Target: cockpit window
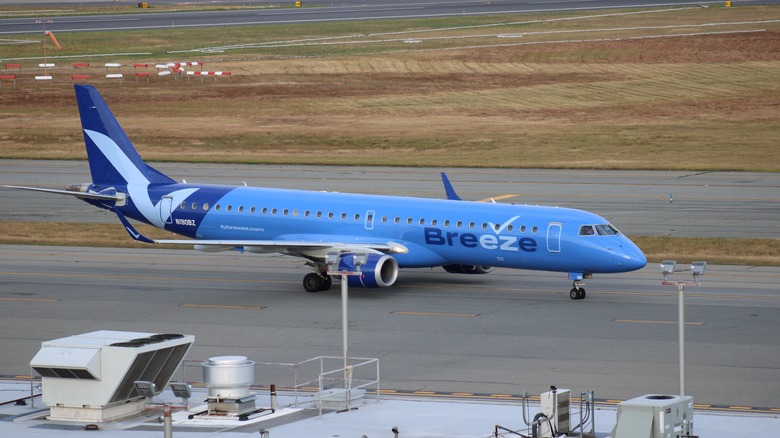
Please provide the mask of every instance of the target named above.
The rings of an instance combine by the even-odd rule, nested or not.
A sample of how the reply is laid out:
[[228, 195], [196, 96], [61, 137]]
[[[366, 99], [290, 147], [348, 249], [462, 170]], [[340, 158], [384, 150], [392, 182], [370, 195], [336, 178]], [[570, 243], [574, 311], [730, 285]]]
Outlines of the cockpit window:
[[583, 225], [580, 227], [579, 234], [581, 236], [590, 236], [595, 234], [595, 232], [593, 226], [589, 225]]
[[599, 225], [595, 225], [596, 230], [598, 234], [598, 235], [602, 236], [607, 235], [615, 235], [619, 234], [619, 231], [614, 227], [610, 224], [603, 224]]

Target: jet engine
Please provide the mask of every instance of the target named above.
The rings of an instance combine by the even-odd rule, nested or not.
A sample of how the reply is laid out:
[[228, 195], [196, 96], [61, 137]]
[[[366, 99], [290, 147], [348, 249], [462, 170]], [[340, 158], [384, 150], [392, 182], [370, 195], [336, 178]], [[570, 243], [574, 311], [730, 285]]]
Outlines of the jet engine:
[[492, 272], [495, 268], [491, 266], [462, 265], [452, 264], [450, 265], [444, 265], [443, 267], [446, 271], [450, 273], [467, 274], [486, 274]]
[[348, 280], [349, 286], [371, 288], [392, 286], [397, 279], [399, 270], [397, 261], [389, 255], [369, 253], [370, 254], [342, 254], [340, 258], [339, 270], [352, 271], [359, 271], [361, 275], [352, 275], [348, 276]]

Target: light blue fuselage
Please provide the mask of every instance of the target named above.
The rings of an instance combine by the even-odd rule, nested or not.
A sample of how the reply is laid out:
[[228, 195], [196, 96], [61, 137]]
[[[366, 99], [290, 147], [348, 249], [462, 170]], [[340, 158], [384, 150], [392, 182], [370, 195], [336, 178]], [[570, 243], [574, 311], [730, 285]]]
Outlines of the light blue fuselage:
[[[452, 264], [462, 264], [569, 272], [600, 273], [624, 272], [641, 268], [646, 263], [643, 253], [625, 235], [578, 235], [581, 225], [609, 224], [603, 217], [585, 211], [563, 208], [418, 198], [244, 187], [183, 184], [149, 185], [150, 199], [160, 207], [160, 219], [165, 222], [164, 229], [196, 239], [227, 240], [277, 240], [341, 242], [347, 244], [355, 244], [390, 241], [400, 243], [409, 249], [408, 253], [394, 255], [400, 267], [428, 267]], [[174, 191], [193, 190], [184, 200], [175, 204], [162, 198]], [[148, 222], [133, 206], [132, 199], [122, 210], [129, 217]]]

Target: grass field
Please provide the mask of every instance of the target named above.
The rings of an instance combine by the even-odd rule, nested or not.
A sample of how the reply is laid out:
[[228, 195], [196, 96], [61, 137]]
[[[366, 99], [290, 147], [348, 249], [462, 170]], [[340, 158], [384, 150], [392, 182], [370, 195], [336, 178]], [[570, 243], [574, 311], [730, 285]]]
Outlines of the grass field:
[[[58, 35], [62, 51], [48, 50], [49, 60], [58, 64], [53, 85], [36, 84], [32, 79], [42, 55], [41, 44], [2, 44], [2, 60], [25, 64], [15, 89], [5, 82], [0, 89], [0, 158], [83, 159], [85, 155], [70, 79], [72, 62], [89, 62], [92, 66], [77, 73], [89, 73], [145, 159], [155, 161], [473, 167], [780, 171], [780, 7], [742, 6], [636, 11], [607, 11], [489, 17], [201, 29], [170, 29], [138, 32], [68, 33]], [[132, 79], [133, 62], [205, 61], [207, 70], [232, 71], [231, 80], [176, 80], [153, 77], [149, 84], [129, 79], [122, 84], [105, 82], [105, 62], [122, 62], [124, 73]], [[752, 242], [747, 253], [729, 260], [754, 264], [756, 255], [767, 263], [778, 263], [773, 241]], [[732, 242], [691, 240], [691, 255], [727, 253]], [[643, 237], [641, 245], [649, 255], [664, 254], [664, 241]], [[11, 227], [5, 226], [0, 241], [10, 244]], [[4, 40], [30, 40], [29, 36], [3, 36]]]

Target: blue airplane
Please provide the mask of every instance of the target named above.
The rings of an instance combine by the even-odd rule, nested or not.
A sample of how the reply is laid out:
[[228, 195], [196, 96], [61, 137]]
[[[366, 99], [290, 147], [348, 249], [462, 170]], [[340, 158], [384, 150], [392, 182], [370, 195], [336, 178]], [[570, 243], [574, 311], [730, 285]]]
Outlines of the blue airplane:
[[[232, 186], [179, 183], [146, 164], [132, 144], [97, 90], [90, 85], [75, 85], [76, 94], [92, 179], [91, 183], [71, 185], [64, 190], [11, 186], [7, 187], [70, 195], [115, 213], [133, 239], [153, 244], [193, 244], [195, 249], [208, 252], [235, 250], [256, 253], [279, 253], [304, 258], [312, 269], [303, 279], [304, 290], [314, 292], [330, 289], [333, 277], [347, 271], [350, 286], [389, 287], [396, 283], [400, 268], [443, 267], [447, 272], [463, 274], [487, 274], [497, 267], [564, 272], [572, 282], [571, 299], [584, 299], [583, 279], [597, 273], [618, 273], [636, 270], [646, 266], [646, 258], [638, 247], [604, 218], [586, 211], [564, 208], [464, 201], [457, 194], [443, 172], [442, 177], [447, 199], [435, 199]], [[152, 240], [139, 233], [127, 218], [150, 224], [185, 237], [191, 240]]]

